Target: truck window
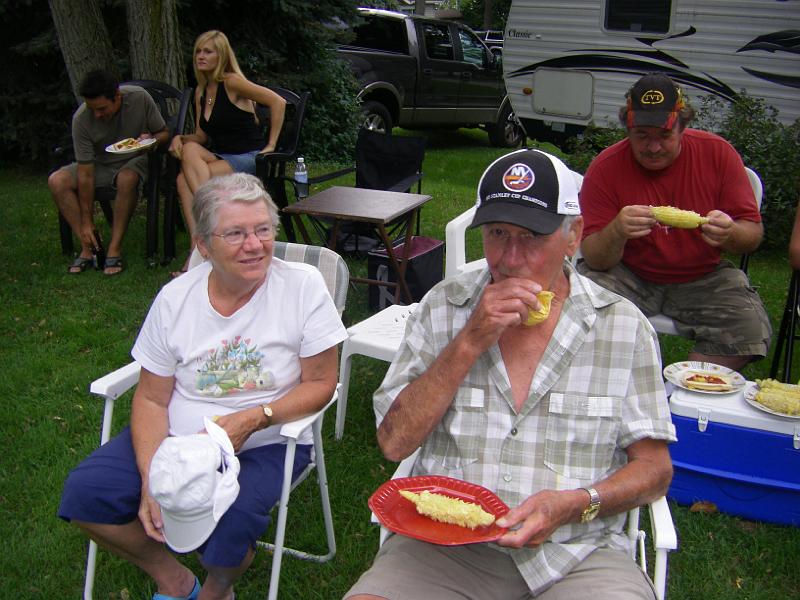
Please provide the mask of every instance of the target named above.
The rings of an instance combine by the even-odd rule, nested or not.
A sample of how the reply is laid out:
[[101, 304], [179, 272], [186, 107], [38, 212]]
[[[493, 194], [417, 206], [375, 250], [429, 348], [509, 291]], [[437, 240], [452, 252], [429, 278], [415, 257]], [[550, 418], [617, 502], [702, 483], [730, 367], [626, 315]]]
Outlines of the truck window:
[[486, 59], [485, 48], [475, 36], [464, 30], [459, 29], [459, 37], [461, 44], [463, 56], [463, 60], [468, 63], [482, 67], [486, 67]]
[[672, 3], [671, 0], [605, 0], [605, 16], [604, 25], [606, 29], [618, 31], [664, 34], [669, 32]]
[[431, 59], [444, 60], [454, 60], [454, 53], [452, 41], [450, 37], [449, 29], [447, 25], [443, 25], [428, 23], [424, 23], [422, 26], [423, 35], [427, 57]]
[[366, 17], [363, 23], [353, 28], [355, 37], [350, 44], [359, 47], [404, 54], [408, 54], [408, 41], [403, 20], [372, 17]]

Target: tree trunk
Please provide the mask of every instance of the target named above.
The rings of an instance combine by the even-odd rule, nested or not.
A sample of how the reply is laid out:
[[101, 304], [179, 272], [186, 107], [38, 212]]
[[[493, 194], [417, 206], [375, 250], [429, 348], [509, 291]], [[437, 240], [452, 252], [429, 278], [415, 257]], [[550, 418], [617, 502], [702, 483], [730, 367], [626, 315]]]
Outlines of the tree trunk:
[[49, 0], [50, 9], [73, 92], [78, 102], [82, 101], [78, 89], [85, 74], [94, 69], [104, 69], [116, 74], [113, 59], [113, 50], [108, 31], [103, 20], [98, 0]]
[[483, 23], [483, 29], [488, 31], [492, 28], [493, 16], [493, 0], [484, 0]]
[[168, 83], [180, 90], [186, 85], [185, 74], [181, 49], [180, 31], [177, 20], [176, 0], [127, 0], [127, 19], [131, 66], [133, 79], [151, 79]]

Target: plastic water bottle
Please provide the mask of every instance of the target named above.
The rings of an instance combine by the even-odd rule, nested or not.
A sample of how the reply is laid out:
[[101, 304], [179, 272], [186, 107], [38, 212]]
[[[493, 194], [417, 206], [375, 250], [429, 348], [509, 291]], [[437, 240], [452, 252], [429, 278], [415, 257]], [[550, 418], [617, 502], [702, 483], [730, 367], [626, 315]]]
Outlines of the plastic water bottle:
[[309, 192], [307, 168], [303, 157], [298, 157], [294, 177], [296, 184], [296, 191], [298, 199], [307, 197]]

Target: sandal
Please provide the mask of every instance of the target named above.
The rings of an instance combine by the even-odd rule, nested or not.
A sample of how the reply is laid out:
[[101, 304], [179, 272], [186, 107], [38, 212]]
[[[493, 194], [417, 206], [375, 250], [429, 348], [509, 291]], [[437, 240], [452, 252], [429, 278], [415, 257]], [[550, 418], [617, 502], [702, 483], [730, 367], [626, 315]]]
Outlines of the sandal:
[[74, 260], [68, 267], [68, 273], [73, 275], [83, 273], [87, 269], [94, 266], [93, 257], [87, 257], [77, 256]]
[[[108, 276], [112, 276], [120, 274], [124, 269], [124, 265], [122, 256], [106, 256], [105, 260], [104, 269], [104, 274]], [[110, 273], [107, 271], [109, 269], [118, 269], [120, 270]]]
[[195, 600], [198, 598], [201, 588], [201, 586], [198, 578], [196, 577], [194, 586], [192, 590], [188, 596], [184, 597], [177, 597], [167, 596], [159, 593], [155, 593], [152, 598], [152, 600]]

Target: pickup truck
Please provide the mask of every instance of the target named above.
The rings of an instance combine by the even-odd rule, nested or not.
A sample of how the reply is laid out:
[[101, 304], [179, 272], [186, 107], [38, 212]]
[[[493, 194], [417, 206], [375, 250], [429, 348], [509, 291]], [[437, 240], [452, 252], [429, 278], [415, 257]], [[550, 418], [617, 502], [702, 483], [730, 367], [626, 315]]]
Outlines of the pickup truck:
[[503, 80], [502, 58], [493, 54], [479, 37], [468, 27], [454, 22], [382, 10], [361, 8], [359, 20], [349, 33], [346, 42], [338, 46], [337, 55], [349, 63], [361, 87], [359, 95], [366, 128], [388, 133], [395, 126], [411, 129], [438, 128], [482, 127], [487, 131], [491, 144], [500, 147], [516, 147], [524, 140], [525, 134], [512, 111]]

